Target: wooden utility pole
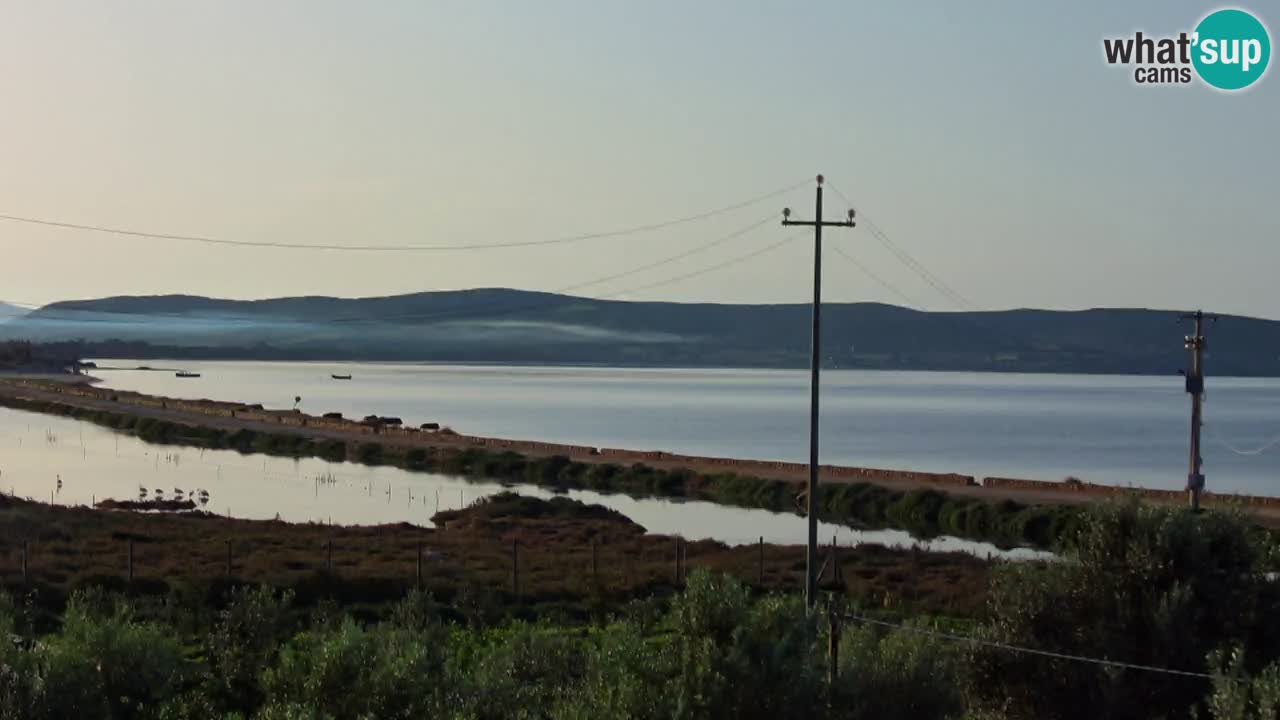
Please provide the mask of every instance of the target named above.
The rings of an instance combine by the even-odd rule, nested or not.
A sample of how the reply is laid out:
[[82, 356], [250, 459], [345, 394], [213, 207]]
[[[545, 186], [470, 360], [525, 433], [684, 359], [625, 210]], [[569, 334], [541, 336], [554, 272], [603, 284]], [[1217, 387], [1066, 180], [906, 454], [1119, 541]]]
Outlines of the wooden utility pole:
[[1180, 319], [1194, 321], [1194, 333], [1184, 337], [1184, 346], [1191, 354], [1190, 370], [1185, 371], [1185, 387], [1191, 398], [1189, 465], [1187, 484], [1190, 507], [1197, 512], [1200, 508], [1200, 498], [1205, 485], [1205, 479], [1202, 469], [1201, 442], [1202, 412], [1204, 385], [1203, 352], [1206, 343], [1203, 334], [1203, 320], [1207, 318], [1216, 322], [1217, 317], [1199, 311], [1183, 314]]
[[807, 495], [808, 532], [806, 558], [806, 581], [805, 590], [806, 606], [811, 610], [815, 607], [817, 596], [818, 541], [817, 534], [819, 441], [819, 382], [821, 358], [820, 350], [821, 330], [821, 274], [822, 228], [826, 226], [835, 227], [854, 227], [854, 211], [849, 209], [845, 221], [826, 223], [823, 219], [823, 175], [817, 175], [815, 220], [809, 221], [794, 221], [790, 219], [790, 208], [784, 209], [783, 226], [813, 226], [815, 237], [811, 343], [810, 428], [809, 457], [809, 473]]

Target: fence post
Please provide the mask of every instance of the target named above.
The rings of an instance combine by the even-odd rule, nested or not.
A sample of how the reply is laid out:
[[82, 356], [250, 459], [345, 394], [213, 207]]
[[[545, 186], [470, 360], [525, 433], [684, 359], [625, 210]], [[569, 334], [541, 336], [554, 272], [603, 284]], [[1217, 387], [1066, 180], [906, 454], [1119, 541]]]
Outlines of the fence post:
[[764, 541], [763, 536], [760, 536], [758, 546], [759, 550], [758, 555], [758, 584], [763, 588], [764, 582]]
[[837, 605], [833, 597], [829, 607], [828, 670], [829, 694], [834, 694], [839, 677], [839, 656], [840, 624], [841, 620]]
[[518, 539], [513, 539], [512, 544], [512, 594], [519, 597], [519, 570]]
[[423, 550], [422, 541], [418, 539], [416, 551], [416, 584], [419, 589], [422, 587], [423, 581], [423, 567], [422, 563], [423, 555]]
[[679, 586], [681, 579], [681, 559], [680, 554], [681, 540], [679, 536], [675, 536], [675, 542], [674, 565], [674, 585]]
[[831, 551], [833, 569], [832, 576], [833, 582], [837, 585], [843, 585], [842, 570], [840, 565], [839, 548], [837, 541], [837, 536], [833, 534], [833, 538], [832, 542]]
[[598, 570], [598, 547], [596, 538], [592, 538], [591, 543], [591, 564], [592, 580], [593, 586], [598, 587], [599, 585]]
[[688, 543], [682, 539], [680, 547], [681, 575], [681, 583], [684, 584], [687, 582], [687, 568], [688, 560], [687, 553]]
[[127, 570], [129, 583], [132, 583], [134, 576], [134, 564], [133, 541], [131, 537], [127, 542]]

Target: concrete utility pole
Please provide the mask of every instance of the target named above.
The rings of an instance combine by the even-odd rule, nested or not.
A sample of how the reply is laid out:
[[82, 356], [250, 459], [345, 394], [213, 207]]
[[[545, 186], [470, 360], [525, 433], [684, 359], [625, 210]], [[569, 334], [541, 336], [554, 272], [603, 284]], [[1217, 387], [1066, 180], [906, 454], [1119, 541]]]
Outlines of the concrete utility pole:
[[1191, 368], [1185, 372], [1185, 388], [1192, 398], [1191, 409], [1190, 434], [1189, 467], [1187, 485], [1190, 507], [1197, 512], [1200, 508], [1200, 497], [1205, 485], [1205, 478], [1202, 472], [1201, 442], [1202, 406], [1204, 389], [1203, 352], [1205, 345], [1205, 338], [1202, 332], [1203, 319], [1217, 320], [1217, 316], [1207, 315], [1198, 310], [1196, 312], [1183, 314], [1180, 319], [1194, 321], [1194, 333], [1184, 337], [1184, 346], [1191, 354]]
[[815, 235], [814, 270], [811, 341], [811, 389], [809, 463], [809, 473], [807, 495], [808, 535], [807, 539], [805, 596], [807, 608], [813, 610], [817, 597], [818, 544], [817, 539], [817, 509], [819, 449], [819, 393], [821, 322], [821, 255], [822, 245], [821, 234], [823, 226], [838, 227], [854, 227], [854, 210], [849, 209], [845, 220], [838, 222], [823, 222], [823, 175], [817, 175], [815, 220], [809, 221], [794, 221], [790, 219], [791, 210], [787, 207], [783, 212], [783, 226], [813, 226]]

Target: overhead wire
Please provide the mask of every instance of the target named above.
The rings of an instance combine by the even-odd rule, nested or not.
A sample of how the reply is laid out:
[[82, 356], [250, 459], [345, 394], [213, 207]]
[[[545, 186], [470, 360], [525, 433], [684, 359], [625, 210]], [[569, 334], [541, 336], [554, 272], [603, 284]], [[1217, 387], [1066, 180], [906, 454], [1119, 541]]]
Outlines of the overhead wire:
[[662, 286], [704, 275], [743, 262], [781, 247], [798, 239], [801, 235], [792, 235], [779, 241], [746, 254], [738, 256], [706, 268], [657, 282], [628, 289], [605, 297], [612, 298]]
[[636, 225], [620, 229], [538, 240], [469, 244], [429, 245], [368, 245], [293, 243], [270, 241], [239, 240], [200, 235], [175, 234], [128, 229], [96, 224], [77, 223], [27, 216], [0, 214], [0, 220], [66, 229], [133, 237], [239, 247], [303, 250], [368, 252], [423, 252], [485, 250], [543, 246], [613, 238], [654, 231], [710, 218], [753, 205], [797, 189], [808, 182], [803, 181], [737, 202], [710, 210], [662, 221]]
[[1038, 656], [1067, 661], [1092, 664], [1112, 668], [1212, 680], [1217, 676], [1208, 673], [1168, 668], [1044, 650], [1019, 646], [905, 624], [885, 621], [851, 613], [844, 613], [843, 618], [864, 624], [885, 627], [900, 631], [923, 635], [953, 642], [959, 642], [1022, 654]]
[[[51, 310], [64, 315], [45, 314], [32, 318], [32, 322], [101, 323], [136, 324], [154, 322], [153, 318], [176, 319], [202, 321], [238, 321], [269, 320], [297, 321], [297, 318], [248, 318], [241, 316], [194, 316], [181, 312], [139, 314], [120, 311], [76, 310]], [[442, 320], [463, 317], [526, 312], [553, 308], [557, 303], [538, 302], [514, 306], [467, 307], [456, 310], [371, 317], [365, 316], [328, 317], [316, 318], [315, 322], [332, 323], [365, 323], [380, 324], [408, 320]], [[557, 288], [548, 294], [561, 294], [631, 276], [685, 259], [746, 235], [775, 219], [773, 214], [677, 254], [619, 272]], [[691, 273], [687, 273], [596, 299], [606, 299], [675, 282], [724, 268], [743, 261], [776, 247], [775, 245]], [[564, 298], [557, 304], [564, 305], [578, 302], [581, 298]], [[121, 320], [98, 317], [102, 315], [120, 316]], [[77, 313], [87, 313], [89, 317], [79, 317]]]
[[1004, 343], [1009, 347], [1036, 350], [1038, 344], [1030, 337], [991, 325], [989, 321], [980, 315], [995, 313], [978, 306], [953, 288], [889, 237], [875, 222], [854, 204], [852, 200], [835, 185], [828, 181], [827, 185], [847, 204], [856, 211], [860, 225], [866, 229], [897, 259], [955, 307], [960, 313], [940, 313], [941, 317], [951, 320], [969, 329], [980, 331], [992, 340]]
[[1242, 456], [1256, 456], [1261, 455], [1272, 448], [1280, 446], [1280, 435], [1277, 436], [1254, 448], [1245, 449], [1235, 446], [1219, 436], [1213, 430], [1213, 426], [1206, 423], [1210, 430], [1209, 434], [1211, 439], [1216, 443], [1234, 454]]
[[977, 306], [951, 287], [939, 277], [897, 244], [869, 217], [856, 206], [851, 199], [836, 186], [828, 182], [828, 186], [857, 213], [860, 223], [888, 250], [901, 262], [940, 294], [962, 309], [976, 310]]
[[906, 303], [908, 307], [917, 307], [918, 303], [889, 282], [881, 277], [864, 264], [838, 245], [831, 245], [836, 253], [857, 268], [867, 277]]

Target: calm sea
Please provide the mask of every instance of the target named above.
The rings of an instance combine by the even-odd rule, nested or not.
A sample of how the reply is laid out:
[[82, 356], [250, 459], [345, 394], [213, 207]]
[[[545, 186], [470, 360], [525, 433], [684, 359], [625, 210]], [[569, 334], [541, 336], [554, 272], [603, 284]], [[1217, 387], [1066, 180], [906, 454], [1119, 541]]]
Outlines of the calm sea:
[[[398, 416], [411, 423], [434, 421], [466, 433], [636, 449], [658, 449], [695, 454], [801, 461], [807, 460], [808, 374], [802, 371], [639, 369], [433, 365], [99, 360], [100, 366], [180, 368], [200, 372], [201, 378], [179, 379], [171, 371], [95, 370], [107, 386], [173, 396], [263, 403], [269, 407], [289, 409], [300, 396], [300, 407], [311, 413], [334, 411], [357, 417], [373, 413]], [[1180, 489], [1186, 481], [1189, 401], [1179, 376], [1156, 377], [847, 371], [823, 372], [821, 461], [887, 468], [1050, 479], [1073, 476], [1093, 482]], [[1209, 489], [1261, 494], [1280, 494], [1280, 445], [1262, 447], [1280, 436], [1280, 379], [1208, 378], [1204, 457]], [[352, 374], [350, 381], [332, 380], [334, 374]]]

